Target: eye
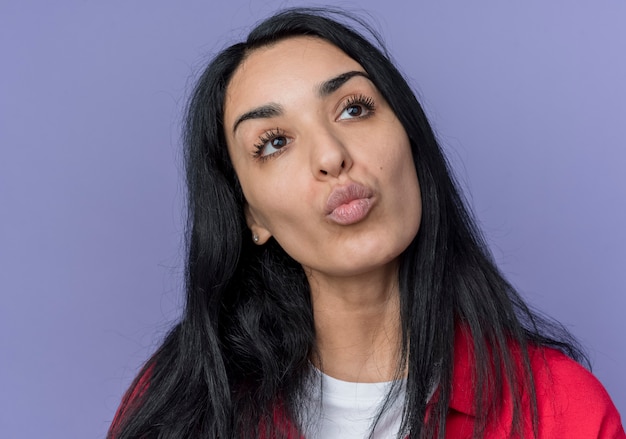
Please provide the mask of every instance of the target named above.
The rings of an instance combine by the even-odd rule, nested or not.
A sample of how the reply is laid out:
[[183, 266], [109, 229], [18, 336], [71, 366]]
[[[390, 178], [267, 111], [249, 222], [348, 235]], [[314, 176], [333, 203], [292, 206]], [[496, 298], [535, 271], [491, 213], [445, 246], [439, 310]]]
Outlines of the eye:
[[288, 138], [282, 130], [278, 128], [262, 134], [259, 138], [259, 142], [255, 146], [254, 157], [262, 159], [266, 159], [276, 155], [282, 152], [282, 148], [291, 143], [292, 139]]
[[362, 115], [362, 114], [368, 110], [364, 109], [361, 105], [352, 105], [344, 110], [345, 115], [351, 117], [358, 117]]
[[369, 117], [373, 114], [375, 107], [373, 99], [362, 95], [359, 95], [348, 99], [343, 105], [343, 110], [336, 120], [345, 120]]

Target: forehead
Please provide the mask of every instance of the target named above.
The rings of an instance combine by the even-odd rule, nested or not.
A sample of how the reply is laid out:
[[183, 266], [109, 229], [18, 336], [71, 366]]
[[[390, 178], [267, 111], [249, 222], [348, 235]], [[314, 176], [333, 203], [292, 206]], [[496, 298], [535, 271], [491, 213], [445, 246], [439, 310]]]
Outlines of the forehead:
[[227, 87], [225, 103], [225, 118], [249, 107], [275, 101], [282, 95], [298, 93], [312, 93], [319, 84], [346, 71], [363, 70], [361, 66], [337, 47], [324, 40], [315, 37], [299, 36], [282, 40], [274, 44], [256, 49], [247, 56], [234, 73]]

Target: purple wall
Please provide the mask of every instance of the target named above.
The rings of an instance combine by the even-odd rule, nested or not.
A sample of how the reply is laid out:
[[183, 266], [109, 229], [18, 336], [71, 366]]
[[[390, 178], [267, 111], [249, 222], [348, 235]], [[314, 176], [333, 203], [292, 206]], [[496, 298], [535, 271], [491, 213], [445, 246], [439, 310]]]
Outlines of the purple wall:
[[[251, 23], [278, 7], [298, 2], [232, 0], [227, 2], [142, 0], [97, 2], [4, 0], [0, 5], [0, 391], [0, 429], [3, 437], [103, 437], [124, 389], [180, 311], [182, 266], [181, 240], [183, 195], [179, 146], [179, 120], [191, 80], [210, 53], [243, 34]], [[367, 10], [376, 18], [394, 56], [419, 91], [501, 266], [532, 304], [563, 321], [588, 348], [596, 374], [606, 386], [622, 414], [626, 414], [626, 325], [623, 313], [626, 308], [626, 165], [626, 4], [622, 1], [580, 2], [531, 0], [520, 3], [447, 1], [407, 7], [403, 0], [363, 0], [346, 4]]]

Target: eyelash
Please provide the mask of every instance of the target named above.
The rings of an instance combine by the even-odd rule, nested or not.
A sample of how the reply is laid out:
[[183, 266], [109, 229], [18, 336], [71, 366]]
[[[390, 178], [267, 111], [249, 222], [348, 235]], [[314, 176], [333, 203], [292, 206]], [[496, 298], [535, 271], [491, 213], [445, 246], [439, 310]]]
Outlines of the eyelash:
[[[265, 149], [268, 142], [270, 142], [280, 137], [286, 137], [285, 131], [277, 127], [266, 132], [259, 136], [258, 142], [254, 144], [253, 158], [263, 161], [276, 157], [284, 151], [284, 146], [280, 148], [274, 153], [263, 155]], [[359, 95], [348, 98], [342, 106], [341, 113], [342, 113], [352, 106], [359, 105], [363, 106], [368, 113], [362, 116], [356, 116], [355, 119], [363, 119], [372, 116], [376, 108], [375, 103], [373, 98], [361, 94]]]
[[278, 156], [283, 150], [283, 148], [281, 148], [276, 152], [266, 155], [262, 155], [267, 143], [274, 140], [279, 137], [286, 137], [285, 131], [277, 127], [277, 128], [267, 131], [259, 136], [258, 142], [254, 146], [255, 149], [253, 153], [254, 158], [258, 159], [262, 161]]
[[368, 114], [364, 116], [358, 116], [355, 118], [366, 118], [371, 116], [376, 109], [374, 99], [368, 96], [361, 94], [360, 95], [351, 97], [344, 103], [341, 113], [350, 107], [357, 105], [362, 105], [368, 112]]

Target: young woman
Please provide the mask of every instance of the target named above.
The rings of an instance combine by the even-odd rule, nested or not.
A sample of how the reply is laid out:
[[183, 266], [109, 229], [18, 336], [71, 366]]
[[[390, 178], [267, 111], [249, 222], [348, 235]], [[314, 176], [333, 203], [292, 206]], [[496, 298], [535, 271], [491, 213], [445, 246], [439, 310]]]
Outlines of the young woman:
[[625, 438], [619, 415], [599, 382], [577, 362], [585, 359], [565, 329], [531, 312], [494, 264], [464, 204], [425, 115], [409, 86], [381, 49], [325, 11], [296, 9], [281, 12], [258, 25], [243, 43], [233, 45], [216, 56], [200, 78], [190, 103], [185, 138], [189, 200], [187, 298], [184, 316], [143, 369], [125, 396], [108, 438], [350, 438], [354, 437], [405, 438]]

